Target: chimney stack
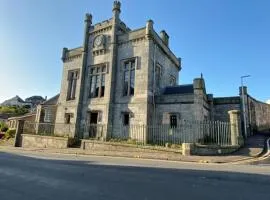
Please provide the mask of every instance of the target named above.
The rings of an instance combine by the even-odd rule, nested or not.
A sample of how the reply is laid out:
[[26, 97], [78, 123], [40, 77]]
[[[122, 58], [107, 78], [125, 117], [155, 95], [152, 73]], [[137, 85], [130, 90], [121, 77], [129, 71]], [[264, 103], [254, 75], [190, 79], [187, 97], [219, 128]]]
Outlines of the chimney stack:
[[160, 36], [163, 42], [166, 46], [169, 46], [169, 37], [165, 30], [163, 30], [160, 32]]

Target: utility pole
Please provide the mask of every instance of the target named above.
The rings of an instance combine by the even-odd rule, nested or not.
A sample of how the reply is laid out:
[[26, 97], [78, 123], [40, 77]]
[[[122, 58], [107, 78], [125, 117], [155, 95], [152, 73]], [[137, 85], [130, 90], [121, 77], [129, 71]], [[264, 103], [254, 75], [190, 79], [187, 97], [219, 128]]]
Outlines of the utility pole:
[[246, 139], [247, 137], [247, 125], [246, 110], [245, 101], [244, 90], [243, 79], [249, 77], [250, 77], [250, 75], [247, 75], [239, 77], [241, 78], [241, 86], [242, 106], [243, 114], [244, 130], [244, 135]]

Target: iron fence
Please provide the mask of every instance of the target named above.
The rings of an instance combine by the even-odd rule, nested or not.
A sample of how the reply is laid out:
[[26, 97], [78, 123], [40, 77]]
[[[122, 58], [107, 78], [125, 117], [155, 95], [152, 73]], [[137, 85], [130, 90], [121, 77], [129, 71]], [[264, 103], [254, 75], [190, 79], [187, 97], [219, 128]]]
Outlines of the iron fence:
[[66, 136], [70, 136], [74, 135], [75, 126], [72, 124], [63, 124], [55, 123], [57, 124], [47, 123], [39, 123], [35, 122], [25, 121], [23, 127], [23, 134], [32, 134], [48, 136], [61, 136], [65, 137]]
[[[125, 126], [123, 125], [113, 126], [105, 124], [93, 124], [86, 126], [83, 131], [84, 138], [98, 140], [120, 142], [124, 142], [141, 145], [173, 146], [181, 145], [183, 143], [198, 143], [204, 145], [211, 145], [228, 146], [232, 144], [231, 131], [231, 124], [227, 122], [213, 121], [190, 121], [182, 120], [177, 122], [177, 126], [163, 125], [133, 125]], [[58, 124], [29, 122], [25, 120], [23, 128], [23, 134], [33, 134], [51, 136], [66, 136], [73, 137], [75, 132], [75, 124]]]
[[89, 134], [84, 138], [96, 139], [100, 140], [109, 141], [125, 142], [144, 145], [147, 144], [162, 146], [179, 145], [183, 143], [198, 143], [204, 145], [213, 145], [226, 146], [231, 145], [231, 130], [230, 123], [226, 122], [214, 121], [189, 121], [183, 120], [178, 122], [176, 126], [164, 125], [131, 125], [127, 126], [121, 125], [112, 127], [111, 125], [103, 124], [92, 124], [88, 126], [86, 131]]

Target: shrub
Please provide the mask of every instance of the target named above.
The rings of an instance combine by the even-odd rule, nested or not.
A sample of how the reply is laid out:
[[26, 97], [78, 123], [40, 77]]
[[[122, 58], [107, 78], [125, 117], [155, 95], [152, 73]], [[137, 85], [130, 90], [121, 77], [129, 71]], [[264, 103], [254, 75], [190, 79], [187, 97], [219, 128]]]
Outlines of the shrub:
[[0, 131], [2, 132], [6, 132], [8, 130], [8, 126], [3, 122], [0, 122]]
[[4, 137], [4, 139], [8, 139], [16, 137], [15, 136], [16, 130], [14, 129], [8, 129], [5, 134]]
[[1, 132], [7, 132], [8, 131], [8, 127], [2, 127], [1, 130]]

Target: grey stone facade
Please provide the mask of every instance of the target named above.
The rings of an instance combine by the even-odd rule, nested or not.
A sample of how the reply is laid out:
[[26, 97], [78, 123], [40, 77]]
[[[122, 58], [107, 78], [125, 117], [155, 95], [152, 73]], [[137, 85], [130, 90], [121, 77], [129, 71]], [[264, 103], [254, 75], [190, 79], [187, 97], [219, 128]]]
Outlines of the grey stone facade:
[[[89, 124], [107, 124], [109, 128], [107, 137], [112, 137], [124, 125], [146, 125], [169, 124], [178, 120], [215, 120], [228, 121], [228, 110], [240, 110], [239, 96], [234, 103], [233, 98], [221, 99], [213, 98], [212, 94], [207, 94], [204, 80], [202, 76], [194, 79], [193, 83], [186, 85], [177, 85], [181, 68], [181, 60], [169, 49], [169, 35], [163, 30], [158, 35], [154, 28], [154, 22], [149, 19], [144, 27], [134, 30], [127, 27], [120, 19], [121, 5], [119, 1], [114, 1], [112, 18], [96, 24], [92, 25], [92, 15], [85, 14], [84, 41], [82, 46], [74, 49], [63, 48], [62, 56], [63, 66], [61, 89], [57, 104], [56, 113], [54, 118], [56, 124], [74, 124], [74, 133], [70, 137], [85, 138], [89, 136]], [[55, 128], [57, 135], [65, 135], [64, 130]]]
[[[128, 122], [130, 125], [135, 124], [147, 125], [154, 124], [170, 124], [170, 114], [176, 115], [178, 119], [197, 120], [206, 119], [210, 118], [210, 109], [207, 97], [203, 78], [195, 79], [193, 84], [190, 84], [192, 91], [181, 91], [181, 86], [176, 86], [181, 68], [181, 60], [173, 54], [169, 47], [169, 36], [164, 30], [158, 35], [154, 29], [152, 20], [148, 20], [144, 27], [134, 30], [130, 30], [120, 19], [121, 6], [120, 2], [115, 1], [113, 5], [113, 15], [111, 19], [92, 25], [92, 16], [87, 14], [85, 20], [84, 41], [83, 46], [75, 49], [70, 49], [64, 48], [62, 56], [63, 64], [63, 71], [60, 95], [58, 101], [55, 123], [65, 123], [67, 115], [70, 117], [69, 123], [76, 124], [76, 130], [74, 135], [80, 138], [87, 137], [88, 132], [86, 127], [91, 123], [104, 124], [112, 125], [114, 134], [122, 124], [127, 113], [129, 117]], [[122, 95], [125, 88], [125, 67], [129, 61], [134, 63], [134, 82], [131, 84], [130, 70], [128, 73], [130, 95]], [[93, 80], [93, 70], [100, 70], [99, 82]], [[100, 85], [94, 97], [91, 88], [94, 83]], [[177, 91], [169, 94], [164, 93], [171, 88], [176, 88]], [[74, 82], [70, 75], [74, 75], [73, 71], [76, 73]], [[72, 94], [72, 98], [68, 97]], [[98, 119], [93, 120], [93, 117]], [[55, 130], [59, 133], [60, 130]]]

